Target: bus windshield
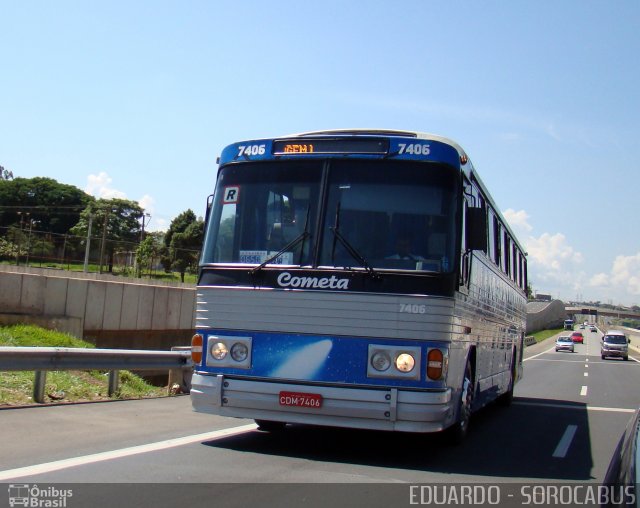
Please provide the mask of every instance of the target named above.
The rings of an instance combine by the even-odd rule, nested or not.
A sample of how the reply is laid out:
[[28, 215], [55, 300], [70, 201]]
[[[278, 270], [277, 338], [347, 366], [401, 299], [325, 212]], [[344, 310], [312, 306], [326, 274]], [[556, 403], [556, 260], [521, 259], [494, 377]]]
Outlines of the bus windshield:
[[457, 206], [454, 191], [454, 181], [451, 174], [442, 166], [400, 162], [358, 160], [354, 161], [337, 161], [333, 164], [328, 185], [328, 197], [323, 232], [323, 239], [319, 265], [324, 266], [358, 266], [344, 244], [336, 241], [334, 232], [336, 228], [355, 250], [375, 268], [440, 271], [449, 272], [453, 267], [455, 240], [455, 222]]
[[219, 176], [209, 221], [207, 239], [203, 252], [202, 263], [274, 264], [321, 267], [390, 269], [451, 272], [455, 265], [456, 223], [458, 209], [456, 172], [447, 166], [404, 161], [345, 159], [325, 161], [319, 160], [240, 163], [222, 168]]

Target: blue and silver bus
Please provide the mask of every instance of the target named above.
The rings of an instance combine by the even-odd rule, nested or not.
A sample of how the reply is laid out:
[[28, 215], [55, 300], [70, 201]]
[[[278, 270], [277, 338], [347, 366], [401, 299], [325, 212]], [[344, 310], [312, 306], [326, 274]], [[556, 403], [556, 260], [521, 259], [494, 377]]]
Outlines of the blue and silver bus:
[[314, 132], [234, 143], [226, 147], [220, 156], [215, 192], [209, 199], [197, 290], [196, 331], [191, 343], [194, 363], [191, 397], [195, 411], [255, 420], [261, 430], [273, 431], [292, 423], [410, 432], [435, 432], [447, 429], [456, 441], [466, 436], [471, 414], [496, 399], [510, 403], [515, 383], [521, 378], [526, 312], [527, 264], [524, 252], [462, 148], [447, 138], [414, 132], [358, 129]]

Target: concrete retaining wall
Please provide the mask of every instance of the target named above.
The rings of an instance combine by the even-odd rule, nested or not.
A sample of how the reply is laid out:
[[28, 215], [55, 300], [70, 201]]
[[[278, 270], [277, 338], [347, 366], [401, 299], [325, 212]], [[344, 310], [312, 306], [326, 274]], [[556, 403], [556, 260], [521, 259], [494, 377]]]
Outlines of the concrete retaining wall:
[[566, 319], [566, 311], [564, 303], [559, 300], [554, 300], [550, 302], [531, 302], [527, 304], [527, 320], [526, 333], [530, 334], [541, 330], [555, 328], [562, 328], [564, 320]]
[[[0, 271], [0, 324], [27, 322], [60, 330], [96, 342], [99, 347], [112, 347], [103, 342], [122, 342], [119, 338], [130, 337], [142, 349], [155, 348], [158, 342], [168, 341], [170, 346], [187, 344], [194, 327], [195, 287], [181, 284], [141, 284], [139, 279], [123, 280], [117, 277], [80, 274], [55, 270], [26, 269], [23, 273], [15, 269], [21, 267], [2, 267]], [[148, 337], [147, 344], [140, 344], [140, 337]], [[134, 347], [128, 342], [115, 347]]]

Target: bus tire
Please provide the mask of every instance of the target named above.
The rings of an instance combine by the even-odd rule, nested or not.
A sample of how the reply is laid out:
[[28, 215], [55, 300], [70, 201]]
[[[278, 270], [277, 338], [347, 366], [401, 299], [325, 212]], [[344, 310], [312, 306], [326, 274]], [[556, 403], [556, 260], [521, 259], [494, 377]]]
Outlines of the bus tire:
[[286, 423], [266, 420], [260, 420], [256, 419], [255, 422], [257, 425], [259, 430], [267, 432], [280, 432], [285, 429]]
[[459, 444], [464, 440], [468, 433], [469, 426], [474, 395], [474, 385], [472, 364], [470, 359], [468, 359], [465, 369], [460, 398], [458, 412], [458, 420], [453, 426], [449, 427], [448, 432], [449, 441], [453, 444]]
[[512, 362], [510, 370], [510, 378], [509, 387], [507, 391], [503, 394], [499, 396], [497, 400], [500, 405], [504, 407], [508, 407], [512, 404], [514, 395], [515, 376], [516, 362], [516, 352], [514, 351], [512, 358]]

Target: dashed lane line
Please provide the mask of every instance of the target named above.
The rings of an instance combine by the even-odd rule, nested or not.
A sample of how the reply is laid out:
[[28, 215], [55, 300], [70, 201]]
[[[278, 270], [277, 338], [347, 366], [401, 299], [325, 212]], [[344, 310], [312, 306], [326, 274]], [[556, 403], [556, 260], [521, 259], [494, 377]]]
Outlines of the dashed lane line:
[[565, 457], [572, 442], [578, 427], [575, 425], [568, 425], [561, 439], [552, 455], [553, 457], [558, 458], [563, 458]]

